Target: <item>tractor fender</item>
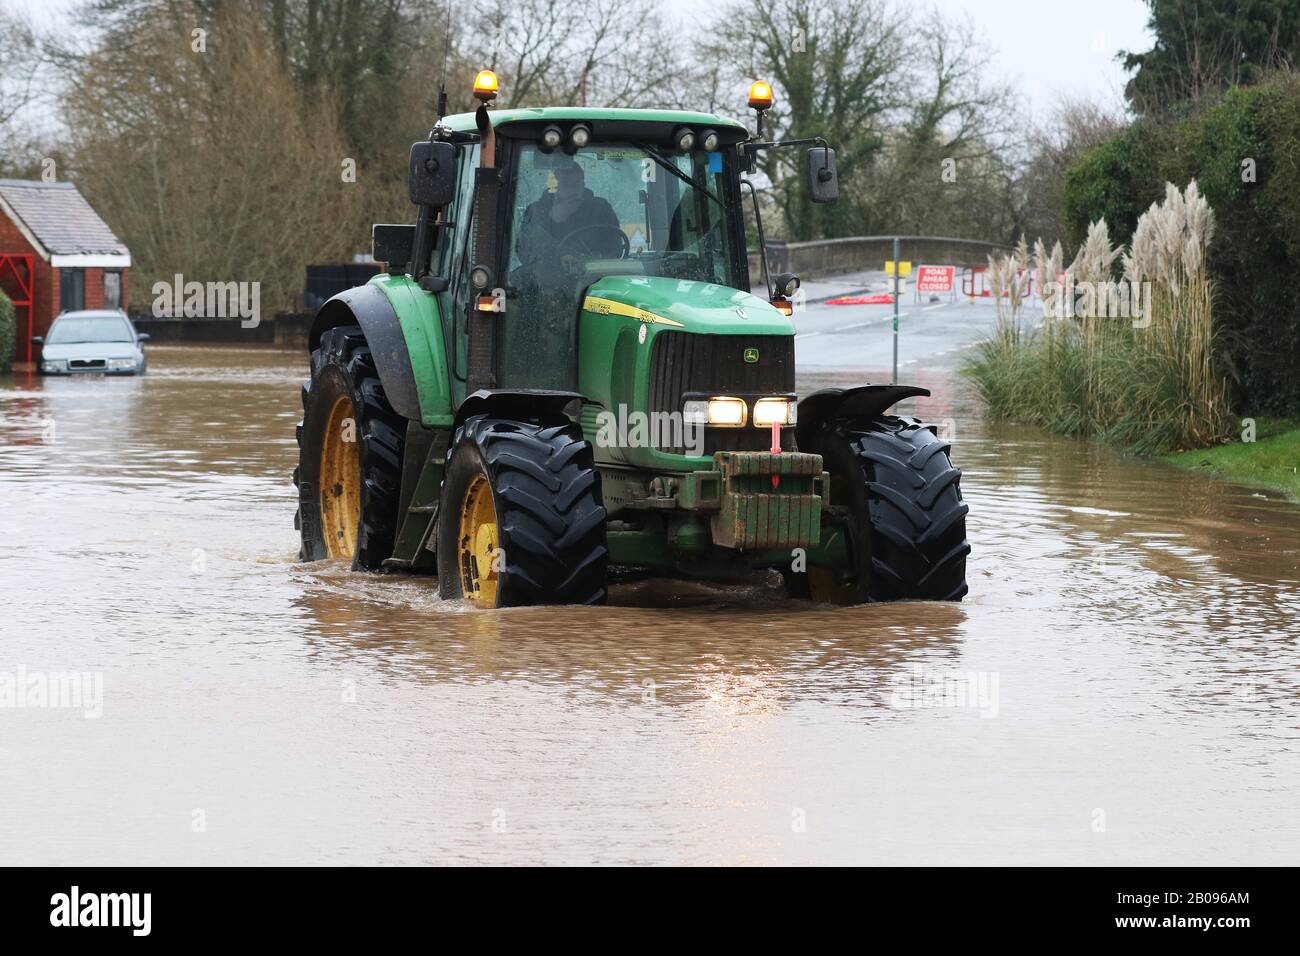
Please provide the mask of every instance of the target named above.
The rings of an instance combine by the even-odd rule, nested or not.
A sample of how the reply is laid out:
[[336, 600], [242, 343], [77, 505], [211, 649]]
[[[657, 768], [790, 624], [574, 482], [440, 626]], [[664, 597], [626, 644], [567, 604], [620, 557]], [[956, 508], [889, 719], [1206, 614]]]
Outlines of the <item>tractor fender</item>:
[[360, 326], [370, 349], [385, 394], [391, 407], [405, 419], [421, 421], [419, 394], [404, 333], [395, 310], [388, 296], [375, 285], [363, 285], [338, 293], [321, 306], [312, 324], [308, 341], [308, 351], [315, 351], [325, 331], [336, 327], [355, 324]]
[[849, 388], [828, 388], [812, 393], [798, 403], [797, 414], [796, 439], [800, 447], [810, 447], [813, 438], [825, 423], [837, 418], [856, 418], [875, 419], [896, 403], [910, 397], [931, 395], [930, 390], [921, 387], [904, 385], [863, 385]]
[[540, 415], [562, 415], [567, 405], [575, 401], [583, 401], [581, 393], [566, 391], [538, 389], [480, 389], [466, 397], [457, 411], [453, 428], [458, 428], [466, 419], [479, 414], [491, 414], [510, 418], [525, 419]]

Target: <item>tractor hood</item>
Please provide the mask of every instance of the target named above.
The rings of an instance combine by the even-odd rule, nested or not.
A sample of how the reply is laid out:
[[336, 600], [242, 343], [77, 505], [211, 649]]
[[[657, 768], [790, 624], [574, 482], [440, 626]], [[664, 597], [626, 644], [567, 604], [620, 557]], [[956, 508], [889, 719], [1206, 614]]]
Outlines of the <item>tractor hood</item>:
[[633, 318], [643, 323], [697, 333], [751, 335], [793, 335], [794, 329], [790, 319], [766, 301], [750, 293], [712, 283], [657, 277], [631, 276], [607, 276], [589, 286], [583, 305], [584, 311], [597, 315], [613, 315]]

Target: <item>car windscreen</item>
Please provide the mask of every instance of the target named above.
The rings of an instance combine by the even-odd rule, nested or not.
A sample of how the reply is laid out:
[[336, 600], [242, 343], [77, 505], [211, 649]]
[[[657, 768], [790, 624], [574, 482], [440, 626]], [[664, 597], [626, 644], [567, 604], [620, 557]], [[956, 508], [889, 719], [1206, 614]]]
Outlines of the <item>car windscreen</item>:
[[135, 338], [129, 325], [124, 319], [110, 316], [88, 317], [79, 317], [70, 316], [57, 319], [46, 339], [47, 344], [64, 344], [97, 342], [133, 342]]

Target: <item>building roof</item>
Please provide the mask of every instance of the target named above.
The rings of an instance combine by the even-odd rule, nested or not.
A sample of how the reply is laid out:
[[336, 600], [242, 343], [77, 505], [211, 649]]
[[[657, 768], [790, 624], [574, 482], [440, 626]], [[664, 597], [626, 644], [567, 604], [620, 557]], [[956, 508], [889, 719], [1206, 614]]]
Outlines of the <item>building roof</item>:
[[129, 249], [112, 231], [72, 183], [0, 179], [0, 211], [8, 214], [15, 224], [38, 243], [47, 259], [54, 256], [129, 256]]

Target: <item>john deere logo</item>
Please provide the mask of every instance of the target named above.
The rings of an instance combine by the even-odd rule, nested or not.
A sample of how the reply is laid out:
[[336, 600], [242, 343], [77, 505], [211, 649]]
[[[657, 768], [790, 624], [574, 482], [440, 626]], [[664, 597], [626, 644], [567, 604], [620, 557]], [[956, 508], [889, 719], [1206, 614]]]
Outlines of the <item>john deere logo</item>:
[[759, 350], [756, 348], [747, 348], [744, 350], [743, 357], [745, 362], [751, 364], [757, 363], [759, 360]]

